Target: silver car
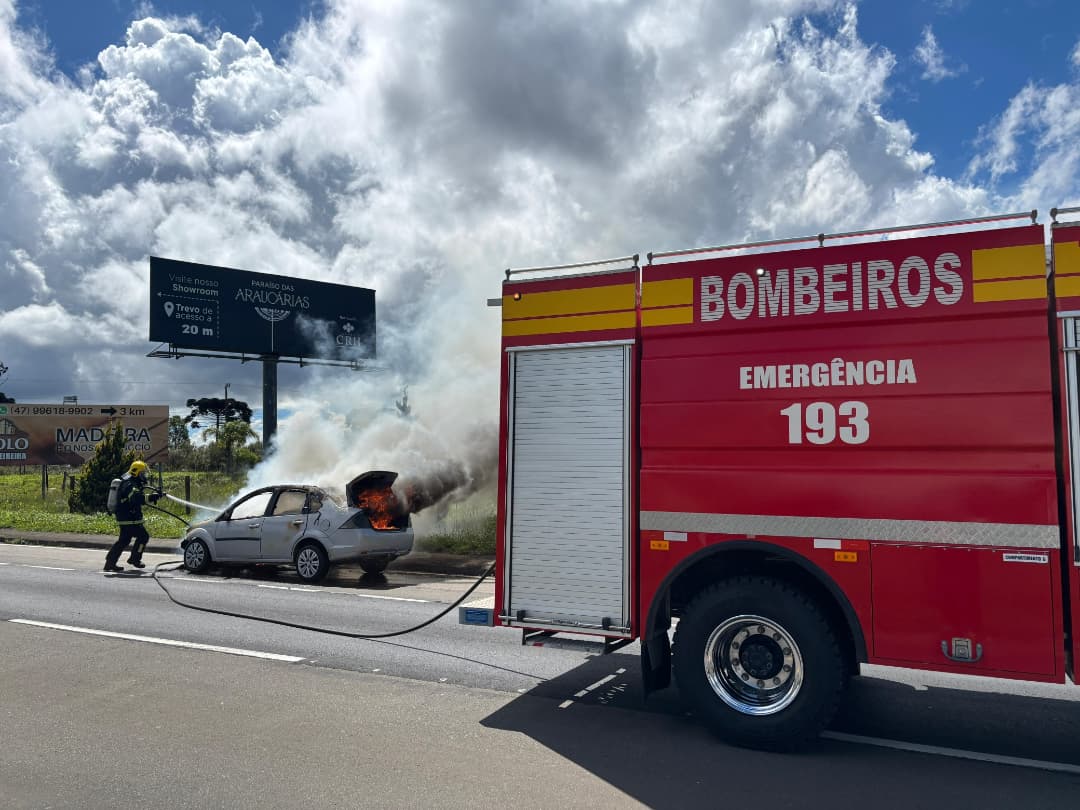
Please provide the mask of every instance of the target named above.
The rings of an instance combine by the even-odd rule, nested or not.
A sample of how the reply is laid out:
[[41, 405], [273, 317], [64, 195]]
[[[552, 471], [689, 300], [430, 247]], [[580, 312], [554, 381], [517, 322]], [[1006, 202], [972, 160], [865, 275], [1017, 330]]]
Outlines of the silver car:
[[332, 564], [355, 560], [366, 573], [381, 573], [391, 561], [412, 551], [413, 535], [410, 516], [402, 510], [391, 489], [396, 472], [368, 472], [351, 481], [346, 488], [346, 502], [343, 506], [329, 493], [314, 485], [280, 485], [261, 488], [244, 495], [212, 519], [192, 525], [181, 542], [185, 568], [194, 573], [204, 572], [212, 564], [244, 565], [265, 564], [292, 564], [300, 578], [308, 583], [323, 580]]

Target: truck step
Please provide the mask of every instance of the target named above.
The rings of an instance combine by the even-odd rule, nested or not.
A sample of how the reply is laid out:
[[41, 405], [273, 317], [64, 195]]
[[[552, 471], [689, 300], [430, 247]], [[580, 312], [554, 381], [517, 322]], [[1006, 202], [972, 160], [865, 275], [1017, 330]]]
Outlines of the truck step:
[[534, 630], [522, 629], [522, 645], [559, 649], [574, 650], [595, 655], [607, 654], [630, 643], [632, 639], [591, 636], [577, 636], [557, 635], [556, 631], [546, 630]]

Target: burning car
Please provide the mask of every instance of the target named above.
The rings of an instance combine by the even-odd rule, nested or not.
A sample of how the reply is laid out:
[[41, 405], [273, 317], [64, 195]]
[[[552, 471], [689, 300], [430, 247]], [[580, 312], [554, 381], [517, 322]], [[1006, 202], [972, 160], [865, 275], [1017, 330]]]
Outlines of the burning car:
[[235, 501], [214, 518], [191, 526], [181, 543], [185, 568], [194, 573], [204, 572], [211, 564], [245, 565], [258, 564], [292, 564], [303, 581], [316, 582], [324, 578], [332, 564], [355, 560], [366, 573], [381, 573], [391, 561], [412, 551], [413, 533], [409, 509], [397, 497], [392, 488], [398, 473], [372, 470], [351, 480], [346, 488], [344, 506], [322, 488], [312, 485], [275, 485], [254, 490]]

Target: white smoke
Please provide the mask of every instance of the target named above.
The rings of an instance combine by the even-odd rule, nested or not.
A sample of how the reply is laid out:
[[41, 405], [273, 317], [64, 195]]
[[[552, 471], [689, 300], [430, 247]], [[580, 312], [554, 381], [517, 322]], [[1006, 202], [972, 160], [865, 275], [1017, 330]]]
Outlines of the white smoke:
[[[399, 472], [398, 487], [441, 484], [437, 507], [413, 518], [420, 533], [444, 516], [447, 504], [472, 499], [480, 510], [493, 509], [497, 448], [499, 332], [500, 310], [488, 310], [478, 288], [464, 287], [416, 309], [417, 319], [379, 335], [379, 352], [372, 371], [324, 371], [310, 398], [302, 396], [294, 405], [296, 412], [281, 424], [272, 454], [249, 473], [247, 488], [282, 482], [314, 483], [340, 493], [351, 479], [371, 469]], [[493, 269], [486, 274], [492, 292], [499, 290], [499, 274]]]

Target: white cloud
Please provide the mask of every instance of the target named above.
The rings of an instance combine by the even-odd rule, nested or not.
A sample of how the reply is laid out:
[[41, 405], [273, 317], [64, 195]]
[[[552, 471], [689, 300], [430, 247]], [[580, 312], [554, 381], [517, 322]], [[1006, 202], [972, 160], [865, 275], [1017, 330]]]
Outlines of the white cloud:
[[992, 185], [1007, 184], [1009, 191], [1004, 195], [1009, 204], [1023, 208], [1047, 208], [1057, 205], [1073, 205], [1080, 201], [1080, 155], [1076, 148], [1080, 138], [1080, 81], [1048, 87], [1029, 82], [1011, 101], [1005, 112], [980, 133], [983, 151], [970, 162], [967, 178], [974, 181], [985, 176]]
[[914, 52], [914, 60], [923, 67], [922, 78], [935, 83], [948, 78], [952, 78], [966, 71], [966, 66], [962, 65], [956, 68], [949, 68], [946, 64], [947, 59], [932, 30], [931, 26], [925, 26], [922, 37]]
[[[277, 60], [259, 42], [146, 12], [73, 85], [54, 74], [40, 44], [16, 27], [11, 0], [0, 2], [0, 269], [6, 281], [0, 339], [13, 382], [40, 368], [40, 395], [57, 399], [79, 378], [81, 399], [182, 402], [246, 379], [249, 402], [259, 404], [258, 369], [223, 362], [147, 360], [147, 256], [155, 255], [377, 288], [381, 372], [358, 374], [317, 368], [281, 369], [281, 403], [299, 415], [282, 424], [280, 464], [259, 473], [305, 472], [339, 485], [355, 467], [467, 458], [480, 477], [496, 415], [498, 314], [483, 303], [498, 292], [502, 268], [727, 242], [993, 213], [1025, 195], [1076, 196], [1077, 84], [1025, 89], [988, 129], [967, 177], [939, 177], [908, 126], [882, 112], [897, 60], [860, 37], [855, 6], [838, 0], [657, 0], [635, 3], [553, 0], [542, 8], [493, 0], [451, 4], [429, 0], [335, 0], [286, 39]], [[403, 384], [409, 384], [415, 419], [406, 422], [388, 416]], [[927, 28], [925, 69], [951, 68]], [[176, 379], [206, 379], [205, 391], [169, 383]], [[146, 388], [122, 380], [160, 381]]]

